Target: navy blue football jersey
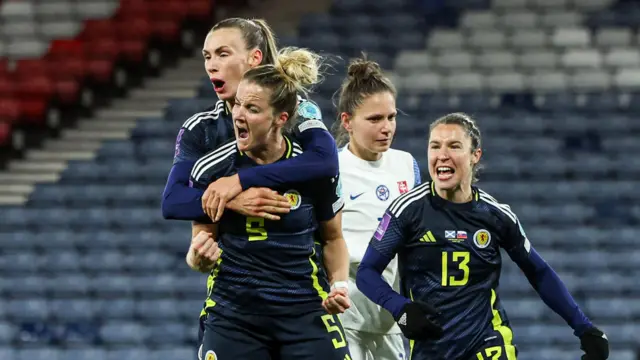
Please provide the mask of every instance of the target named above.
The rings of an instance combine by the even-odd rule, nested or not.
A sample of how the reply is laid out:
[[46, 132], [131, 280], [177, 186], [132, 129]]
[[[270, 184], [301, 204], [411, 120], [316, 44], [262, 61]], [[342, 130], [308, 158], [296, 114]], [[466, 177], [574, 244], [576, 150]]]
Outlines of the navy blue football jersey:
[[[291, 212], [281, 217], [278, 222], [255, 217], [247, 217], [231, 211], [226, 211], [218, 224], [218, 244], [222, 251], [216, 267], [208, 278], [208, 294], [203, 313], [231, 311], [235, 313], [258, 314], [299, 314], [321, 309], [321, 300], [327, 296], [328, 280], [316, 252], [315, 245], [320, 242], [317, 233], [319, 222], [330, 220], [342, 209], [344, 203], [340, 193], [339, 176], [305, 183], [292, 184], [275, 190], [287, 197], [292, 205]], [[230, 141], [202, 158], [194, 165], [191, 176], [192, 186], [202, 188], [219, 178], [232, 175], [242, 168], [257, 166], [255, 162], [237, 148], [237, 141]], [[280, 161], [301, 154], [302, 149], [292, 136], [285, 136], [286, 150]]]
[[[181, 162], [194, 162], [207, 153], [216, 149], [221, 145], [234, 138], [234, 128], [231, 111], [223, 100], [218, 100], [214, 106], [203, 112], [198, 113], [186, 120], [179, 131], [176, 141], [174, 160], [174, 164]], [[296, 121], [300, 122], [295, 128], [296, 131], [301, 132], [311, 128], [324, 127], [322, 120], [322, 115], [318, 107], [313, 101], [299, 97]]]
[[[508, 359], [515, 359], [516, 350], [512, 343], [512, 331], [497, 293], [502, 263], [500, 248], [504, 249], [510, 254], [520, 251], [528, 251], [530, 245], [516, 216], [507, 205], [501, 204], [488, 194], [473, 186], [473, 198], [471, 202], [460, 204], [449, 202], [439, 197], [434, 191], [433, 182], [428, 181], [396, 199], [388, 208], [370, 244], [383, 256], [393, 258], [397, 253], [401, 280], [401, 292], [405, 297], [431, 304], [443, 314], [437, 318], [444, 328], [444, 336], [440, 340], [411, 342], [413, 359], [481, 359], [476, 352], [491, 341], [501, 337], [504, 346], [488, 349], [503, 354]], [[485, 353], [481, 353], [482, 358], [491, 359]]]
[[218, 100], [214, 106], [206, 111], [195, 114], [184, 122], [178, 134], [175, 147], [174, 164], [185, 161], [194, 162], [208, 152], [215, 149], [229, 140], [234, 137], [234, 128], [230, 111], [223, 100]]

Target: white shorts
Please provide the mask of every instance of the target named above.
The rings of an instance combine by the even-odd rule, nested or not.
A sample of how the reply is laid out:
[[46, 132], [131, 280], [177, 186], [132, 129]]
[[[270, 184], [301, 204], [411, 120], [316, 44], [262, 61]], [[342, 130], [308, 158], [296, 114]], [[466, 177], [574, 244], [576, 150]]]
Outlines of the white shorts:
[[405, 346], [404, 337], [400, 334], [377, 334], [348, 329], [344, 329], [346, 334], [347, 339], [352, 360], [406, 360], [408, 358]]

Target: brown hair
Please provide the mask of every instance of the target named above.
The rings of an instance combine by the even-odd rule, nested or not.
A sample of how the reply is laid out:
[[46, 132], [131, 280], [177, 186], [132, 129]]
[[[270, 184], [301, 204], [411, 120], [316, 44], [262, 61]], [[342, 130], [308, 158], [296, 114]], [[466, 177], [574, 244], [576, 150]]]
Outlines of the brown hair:
[[385, 76], [381, 68], [378, 63], [366, 59], [366, 55], [362, 55], [364, 57], [352, 60], [348, 67], [347, 75], [342, 84], [340, 90], [338, 104], [338, 119], [333, 125], [332, 130], [338, 146], [344, 146], [349, 140], [349, 135], [342, 125], [341, 121], [340, 114], [344, 113], [353, 114], [355, 110], [359, 107], [368, 96], [383, 92], [390, 92], [395, 98], [397, 95], [397, 90], [389, 78]]
[[229, 18], [219, 22], [213, 26], [210, 32], [226, 28], [234, 28], [240, 31], [245, 42], [247, 50], [255, 49], [259, 49], [263, 55], [262, 64], [275, 64], [278, 52], [277, 48], [276, 39], [274, 33], [265, 20], [259, 19]]
[[286, 112], [289, 116], [286, 127], [287, 131], [294, 124], [293, 120], [295, 116], [298, 103], [298, 95], [308, 93], [308, 89], [319, 81], [320, 73], [321, 57], [313, 52], [306, 49], [288, 47], [281, 50], [278, 54], [275, 65], [262, 65], [248, 70], [244, 75], [243, 80], [251, 82], [263, 87], [270, 89], [272, 94], [268, 104], [274, 108], [274, 113]]
[[[448, 114], [432, 122], [429, 129], [429, 135], [436, 126], [444, 124], [452, 124], [457, 125], [463, 128], [471, 140], [471, 153], [472, 153], [481, 147], [482, 143], [481, 133], [474, 119], [465, 113], [459, 112]], [[478, 172], [483, 168], [482, 164], [477, 163], [473, 165], [472, 172], [472, 183], [478, 182]]]

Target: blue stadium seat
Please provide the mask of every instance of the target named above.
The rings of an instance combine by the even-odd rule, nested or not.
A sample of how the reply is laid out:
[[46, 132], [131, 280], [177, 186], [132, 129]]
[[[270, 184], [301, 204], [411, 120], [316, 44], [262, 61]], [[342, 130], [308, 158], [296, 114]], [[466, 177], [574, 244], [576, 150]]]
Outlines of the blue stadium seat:
[[52, 348], [36, 349], [23, 349], [18, 351], [16, 359], [19, 360], [48, 359], [46, 360], [64, 360], [62, 351], [56, 348]]
[[0, 346], [4, 346], [11, 343], [16, 337], [16, 330], [15, 326], [10, 323], [4, 322], [0, 322]]
[[52, 273], [66, 273], [77, 272], [82, 268], [80, 267], [82, 255], [79, 252], [71, 250], [72, 251], [53, 251], [49, 254], [44, 257], [45, 265]]
[[135, 312], [136, 316], [148, 322], [153, 322], [174, 321], [179, 319], [180, 315], [180, 307], [182, 306], [181, 301], [177, 301], [172, 299], [163, 299], [161, 300], [143, 300], [135, 302]]
[[17, 350], [14, 349], [9, 347], [0, 346], [0, 358], [6, 360], [16, 360], [17, 358]]
[[20, 276], [8, 278], [7, 279], [10, 291], [12, 297], [19, 298], [31, 297], [36, 298], [46, 298], [50, 289], [50, 284], [47, 278], [42, 276], [26, 275], [28, 276]]
[[103, 349], [99, 348], [90, 348], [86, 349], [69, 349], [64, 352], [64, 359], [69, 360], [84, 360], [88, 359], [97, 360], [107, 360], [107, 351]]
[[51, 300], [50, 303], [52, 316], [63, 322], [74, 322], [89, 321], [95, 317], [97, 312], [97, 304], [95, 300], [83, 299], [68, 299], [62, 300], [56, 299], [58, 300]]
[[94, 292], [100, 296], [105, 297], [114, 297], [131, 296], [134, 291], [134, 284], [131, 278], [125, 275], [100, 275], [94, 278], [91, 284]]
[[48, 301], [44, 299], [31, 299], [10, 300], [6, 303], [7, 307], [7, 317], [8, 317], [16, 321], [41, 321], [48, 318], [50, 315], [50, 310]]
[[111, 319], [116, 320], [125, 320], [132, 319], [135, 314], [135, 301], [130, 298], [114, 298], [116, 299], [101, 300], [97, 302], [97, 307], [99, 310], [97, 316], [107, 320]]
[[173, 323], [170, 322], [166, 323], [159, 323], [148, 326], [148, 332], [147, 343], [154, 345], [160, 344], [165, 346], [170, 345], [177, 345], [177, 346], [185, 344], [189, 337], [189, 330], [193, 328], [180, 323]]
[[106, 360], [129, 360], [142, 359], [146, 358], [150, 356], [149, 352], [145, 349], [129, 348], [119, 349], [110, 350], [107, 354]]
[[54, 296], [59, 297], [66, 297], [70, 296], [74, 297], [87, 296], [90, 290], [93, 285], [91, 280], [84, 274], [70, 273], [72, 274], [59, 274], [49, 280], [51, 283], [51, 291]]
[[[135, 322], [108, 322], [101, 327], [100, 334], [101, 339], [107, 344], [116, 346], [120, 345], [142, 345], [147, 338], [148, 330], [142, 325]], [[121, 357], [118, 359], [127, 359], [126, 355], [122, 354], [126, 357]], [[112, 354], [109, 354], [109, 359], [111, 359]], [[137, 358], [141, 358], [139, 354]]]

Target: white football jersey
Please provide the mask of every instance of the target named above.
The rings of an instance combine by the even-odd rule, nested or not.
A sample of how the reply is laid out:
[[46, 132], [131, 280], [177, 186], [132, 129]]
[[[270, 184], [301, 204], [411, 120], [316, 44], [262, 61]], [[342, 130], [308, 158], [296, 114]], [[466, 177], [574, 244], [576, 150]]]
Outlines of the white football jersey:
[[[351, 301], [351, 308], [340, 317], [345, 328], [372, 333], [384, 334], [401, 332], [390, 314], [364, 296], [356, 287], [355, 278], [357, 270], [380, 219], [391, 202], [400, 195], [407, 192], [420, 183], [420, 174], [418, 166], [412, 155], [407, 152], [391, 149], [384, 153], [379, 161], [367, 161], [355, 156], [346, 146], [339, 151], [340, 178], [342, 185], [342, 192], [345, 203], [343, 210], [343, 233], [350, 255], [350, 275], [349, 294]], [[397, 259], [395, 257], [383, 273], [383, 277], [395, 290], [399, 290], [399, 280], [397, 272]]]

